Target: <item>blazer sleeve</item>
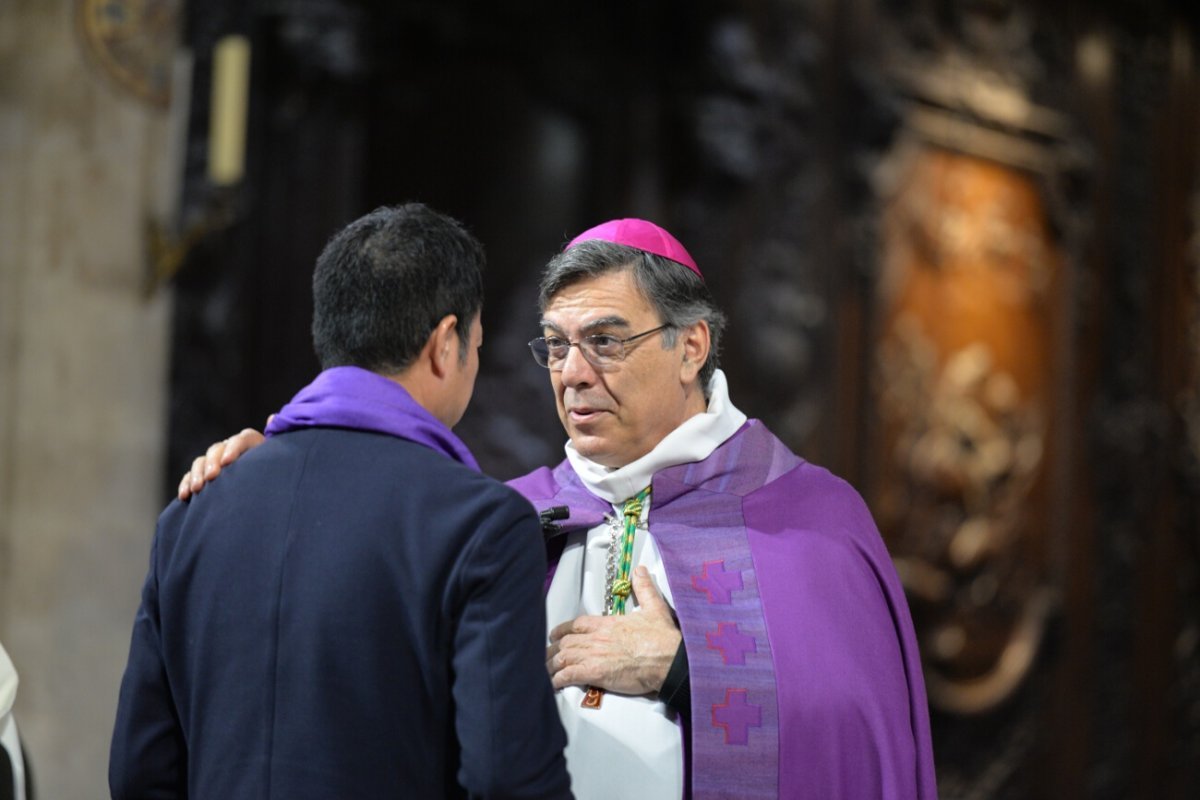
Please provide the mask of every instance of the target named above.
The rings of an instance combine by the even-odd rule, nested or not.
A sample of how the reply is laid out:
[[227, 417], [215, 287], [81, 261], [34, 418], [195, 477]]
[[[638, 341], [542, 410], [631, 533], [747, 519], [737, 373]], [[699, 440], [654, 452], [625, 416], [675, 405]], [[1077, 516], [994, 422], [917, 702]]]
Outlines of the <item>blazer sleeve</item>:
[[146, 800], [161, 798], [185, 798], [187, 794], [186, 746], [178, 715], [172, 698], [163, 659], [158, 601], [158, 559], [162, 524], [151, 548], [150, 567], [143, 587], [141, 603], [135, 618], [128, 661], [121, 685], [109, 760], [109, 783], [112, 799], [139, 798]]
[[551, 798], [571, 797], [562, 749], [566, 743], [545, 665], [545, 613], [541, 592], [546, 566], [539, 525], [529, 505], [512, 494], [492, 519], [505, 521], [477, 534], [461, 562], [457, 582], [460, 612], [454, 636], [454, 672], [455, 726], [463, 752], [457, 779], [472, 797]]

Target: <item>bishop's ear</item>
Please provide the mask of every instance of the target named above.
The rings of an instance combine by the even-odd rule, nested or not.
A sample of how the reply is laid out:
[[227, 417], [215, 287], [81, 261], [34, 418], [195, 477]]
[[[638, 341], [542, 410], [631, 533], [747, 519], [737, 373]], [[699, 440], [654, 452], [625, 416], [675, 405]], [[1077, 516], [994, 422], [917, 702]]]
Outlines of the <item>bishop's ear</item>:
[[691, 325], [680, 329], [678, 336], [683, 349], [683, 361], [681, 365], [681, 379], [686, 383], [696, 378], [708, 357], [711, 345], [710, 330], [707, 321], [700, 320]]

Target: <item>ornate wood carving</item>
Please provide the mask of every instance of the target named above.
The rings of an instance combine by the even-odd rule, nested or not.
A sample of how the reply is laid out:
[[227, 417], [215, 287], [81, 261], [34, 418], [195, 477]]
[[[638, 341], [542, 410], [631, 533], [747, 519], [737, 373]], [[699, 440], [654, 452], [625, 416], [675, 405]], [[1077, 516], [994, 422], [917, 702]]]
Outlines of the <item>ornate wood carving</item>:
[[683, 237], [705, 262], [713, 265], [707, 279], [732, 320], [722, 360], [743, 409], [765, 420], [784, 441], [820, 461], [818, 428], [829, 419], [822, 401], [829, 395], [832, 313], [829, 286], [834, 270], [833, 243], [827, 231], [829, 168], [822, 158], [822, 118], [814, 107], [816, 74], [821, 53], [810, 33], [821, 22], [803, 5], [775, 1], [764, 16], [729, 10], [707, 29], [702, 61], [708, 68], [685, 115], [687, 135], [696, 151], [681, 198], [676, 202]]
[[873, 483], [874, 507], [911, 597], [921, 633], [932, 707], [965, 715], [991, 711], [1014, 696], [1034, 666], [1056, 598], [1049, 561], [1056, 540], [1049, 509], [1052, 445], [1047, 435], [1063, 400], [1056, 375], [1067, 368], [1059, 344], [1065, 284], [1052, 187], [1064, 169], [1064, 118], [1032, 100], [1028, 77], [1039, 72], [1029, 17], [1011, 3], [974, 4], [951, 16], [943, 29], [919, 15], [910, 18], [910, 31], [940, 31], [939, 47], [924, 49], [931, 36], [897, 44], [886, 67], [898, 91], [910, 97], [902, 131], [878, 171], [882, 204], [881, 263], [876, 292], [877, 346], [874, 383], [881, 455]]
[[1047, 578], [1046, 553], [1051, 537], [1044, 489], [1047, 427], [1054, 403], [1055, 339], [1054, 310], [1061, 259], [1049, 234], [1044, 208], [1033, 180], [1016, 170], [969, 156], [919, 145], [896, 170], [897, 187], [885, 213], [883, 269], [880, 278], [881, 337], [878, 350], [877, 392], [883, 424], [883, 454], [875, 510], [886, 533], [921, 629], [929, 698], [935, 708], [958, 713], [987, 712], [1011, 697], [1028, 675], [1040, 647], [1054, 597]]
[[1052, 695], [1047, 650], [1057, 645], [1065, 507], [1063, 421], [1071, 400], [1075, 306], [1085, 207], [1077, 193], [1082, 138], [1061, 106], [1070, 76], [1046, 54], [1052, 35], [1035, 40], [1038, 21], [1025, 3], [881, 3], [875, 26], [884, 41], [867, 59], [882, 80], [870, 96], [898, 108], [899, 123], [884, 155], [872, 163], [876, 199], [862, 208], [876, 244], [869, 421], [873, 421], [864, 449], [869, 499], [907, 589], [921, 641], [934, 725], [940, 789], [944, 797], [979, 798], [1038, 795], [1032, 765], [1047, 746], [1044, 714]]

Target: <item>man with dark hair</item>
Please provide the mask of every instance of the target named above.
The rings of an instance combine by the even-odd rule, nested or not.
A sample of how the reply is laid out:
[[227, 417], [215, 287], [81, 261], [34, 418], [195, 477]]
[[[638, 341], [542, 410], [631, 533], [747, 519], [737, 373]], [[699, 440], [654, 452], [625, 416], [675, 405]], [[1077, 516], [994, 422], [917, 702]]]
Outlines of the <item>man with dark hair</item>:
[[[901, 584], [866, 506], [851, 486], [793, 453], [758, 420], [750, 420], [732, 404], [717, 358], [724, 322], [691, 255], [669, 232], [642, 219], [607, 221], [575, 238], [546, 267], [540, 291], [541, 335], [529, 343], [536, 362], [547, 369], [559, 416], [568, 436], [565, 461], [509, 483], [552, 518], [546, 602], [549, 631], [546, 661], [568, 737], [567, 762], [578, 797], [733, 797], [934, 799], [936, 793], [927, 704], [915, 634]], [[179, 489], [192, 491], [259, 438], [246, 430], [197, 461]]]
[[472, 455], [450, 430], [468, 406], [478, 367], [483, 251], [461, 224], [417, 203], [376, 211], [348, 225], [325, 247], [314, 272], [314, 342], [324, 371], [273, 418], [266, 444], [231, 469], [229, 477], [203, 496], [170, 505], [160, 518], [121, 693], [110, 759], [110, 787], [115, 797], [569, 797], [562, 750], [565, 741], [541, 658], [546, 625], [539, 591], [546, 566], [537, 517], [515, 492], [480, 474]]

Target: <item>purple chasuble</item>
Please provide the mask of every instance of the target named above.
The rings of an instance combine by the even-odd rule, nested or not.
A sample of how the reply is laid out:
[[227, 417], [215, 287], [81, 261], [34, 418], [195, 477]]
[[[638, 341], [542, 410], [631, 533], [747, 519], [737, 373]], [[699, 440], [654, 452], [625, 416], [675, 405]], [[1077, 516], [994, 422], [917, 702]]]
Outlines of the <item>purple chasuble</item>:
[[[863, 501], [847, 483], [794, 455], [757, 420], [751, 420], [705, 460], [660, 470], [654, 477], [648, 528], [660, 550], [688, 654], [692, 697], [692, 740], [686, 744], [694, 798], [873, 798], [935, 800], [936, 788], [926, 695], [911, 614], [892, 562]], [[593, 528], [611, 506], [588, 493], [566, 460], [552, 471], [544, 468], [509, 483], [539, 508], [565, 504], [571, 509], [562, 531]]]
[[476, 471], [480, 468], [466, 445], [446, 426], [412, 398], [408, 391], [395, 382], [368, 370], [348, 366], [325, 369], [273, 417], [266, 430], [267, 437], [293, 430], [311, 427], [333, 427], [386, 434], [414, 442], [438, 451]]

